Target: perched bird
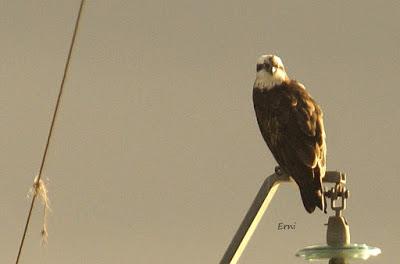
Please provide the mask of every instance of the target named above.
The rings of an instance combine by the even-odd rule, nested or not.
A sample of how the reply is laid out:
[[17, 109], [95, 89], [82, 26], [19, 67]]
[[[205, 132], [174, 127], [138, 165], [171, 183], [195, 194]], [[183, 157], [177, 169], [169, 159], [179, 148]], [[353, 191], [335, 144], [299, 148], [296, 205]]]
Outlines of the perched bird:
[[258, 124], [262, 135], [274, 157], [278, 163], [281, 170], [291, 176], [299, 187], [303, 203], [307, 212], [312, 213], [316, 206], [325, 212], [325, 203], [323, 195], [322, 182], [326, 169], [326, 143], [322, 112], [320, 108], [301, 83], [289, 78], [281, 59], [275, 55], [262, 55], [257, 61], [257, 71], [253, 89], [253, 101]]

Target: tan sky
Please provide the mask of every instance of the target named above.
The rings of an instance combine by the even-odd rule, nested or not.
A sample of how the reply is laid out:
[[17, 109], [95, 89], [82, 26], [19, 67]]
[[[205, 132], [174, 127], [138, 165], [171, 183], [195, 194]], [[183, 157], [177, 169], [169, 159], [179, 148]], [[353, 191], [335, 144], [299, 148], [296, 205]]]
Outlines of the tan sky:
[[[302, 81], [324, 110], [328, 144], [328, 169], [345, 171], [348, 175], [351, 194], [346, 215], [350, 225], [352, 241], [382, 247], [383, 254], [367, 263], [396, 263], [400, 244], [399, 183], [398, 149], [399, 123], [400, 22], [400, 5], [398, 1], [215, 1], [169, 1], [87, 0], [58, 120], [44, 175], [48, 179], [52, 211], [49, 220], [49, 244], [46, 249], [40, 246], [41, 209], [36, 207], [20, 263], [217, 263], [221, 257], [265, 177], [272, 172], [275, 163], [260, 135], [255, 119], [251, 98], [257, 56], [264, 53], [277, 53], [283, 60], [291, 77]], [[0, 67], [0, 172], [2, 179], [0, 222], [0, 263], [14, 263], [29, 203], [26, 194], [38, 169], [79, 1], [3, 1], [0, 5], [1, 60]], [[280, 189], [239, 263], [305, 263], [293, 256], [297, 250], [305, 246], [324, 242], [327, 217], [319, 212], [309, 216], [303, 208], [297, 188], [291, 184]], [[278, 222], [296, 223], [296, 231], [277, 231]]]

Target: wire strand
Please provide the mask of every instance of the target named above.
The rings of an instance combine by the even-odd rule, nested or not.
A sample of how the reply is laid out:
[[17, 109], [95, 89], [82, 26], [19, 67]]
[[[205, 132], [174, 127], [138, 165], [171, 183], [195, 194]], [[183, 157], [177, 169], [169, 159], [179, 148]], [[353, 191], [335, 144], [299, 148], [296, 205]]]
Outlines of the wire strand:
[[[60, 85], [57, 99], [51, 122], [45, 147], [40, 166], [39, 172], [37, 177], [37, 181], [39, 184], [42, 174], [43, 170], [46, 160], [48, 151], [54, 128], [55, 122], [59, 108], [61, 99], [63, 93], [64, 87], [65, 82], [69, 67], [72, 51], [74, 46], [80, 20], [83, 7], [85, 0], [81, 0], [80, 6], [76, 20], [71, 42], [69, 48], [68, 55], [65, 64], [62, 80]], [[26, 235], [30, 221], [33, 209], [37, 195], [36, 191], [33, 196], [28, 214], [25, 225], [23, 233], [18, 252], [17, 258], [15, 263], [18, 264], [22, 251]]]

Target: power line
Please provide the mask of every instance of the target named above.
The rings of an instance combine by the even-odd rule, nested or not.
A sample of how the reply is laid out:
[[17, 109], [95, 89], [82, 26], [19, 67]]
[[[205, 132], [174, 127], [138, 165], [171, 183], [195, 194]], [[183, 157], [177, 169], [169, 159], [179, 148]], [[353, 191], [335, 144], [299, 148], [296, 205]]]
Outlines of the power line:
[[[42, 158], [38, 175], [35, 181], [34, 187], [39, 184], [42, 176], [43, 169], [45, 164], [48, 151], [54, 128], [55, 122], [59, 108], [61, 99], [63, 93], [64, 87], [65, 82], [69, 67], [72, 51], [74, 46], [80, 20], [83, 7], [85, 0], [81, 0], [81, 1], [77, 17], [75, 23], [74, 31], [70, 45], [69, 50], [64, 69], [62, 80], [59, 89], [59, 91], [54, 111], [44, 151]], [[26, 221], [22, 238], [20, 244], [16, 261], [15, 263], [18, 264], [20, 258], [24, 243], [27, 231], [30, 221], [32, 212], [37, 195], [37, 191], [34, 190], [31, 203], [28, 215]]]

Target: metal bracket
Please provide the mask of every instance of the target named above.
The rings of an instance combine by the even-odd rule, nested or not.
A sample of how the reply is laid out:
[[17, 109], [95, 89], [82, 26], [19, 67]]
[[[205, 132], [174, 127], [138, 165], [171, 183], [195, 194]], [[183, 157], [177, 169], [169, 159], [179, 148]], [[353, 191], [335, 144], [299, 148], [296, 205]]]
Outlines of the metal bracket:
[[251, 238], [257, 226], [265, 212], [268, 206], [279, 186], [283, 182], [288, 182], [291, 180], [290, 177], [280, 171], [278, 166], [273, 175], [268, 176], [262, 185], [249, 209], [240, 226], [233, 238], [223, 257], [220, 262], [220, 264], [232, 264], [236, 263], [239, 259]]
[[[275, 169], [275, 173], [266, 178], [244, 218], [220, 262], [220, 264], [236, 264], [245, 249], [267, 208], [279, 186], [281, 182], [290, 182], [291, 178], [277, 167]], [[346, 183], [346, 174], [336, 171], [328, 171], [325, 175], [323, 182], [335, 183], [339, 182]]]

